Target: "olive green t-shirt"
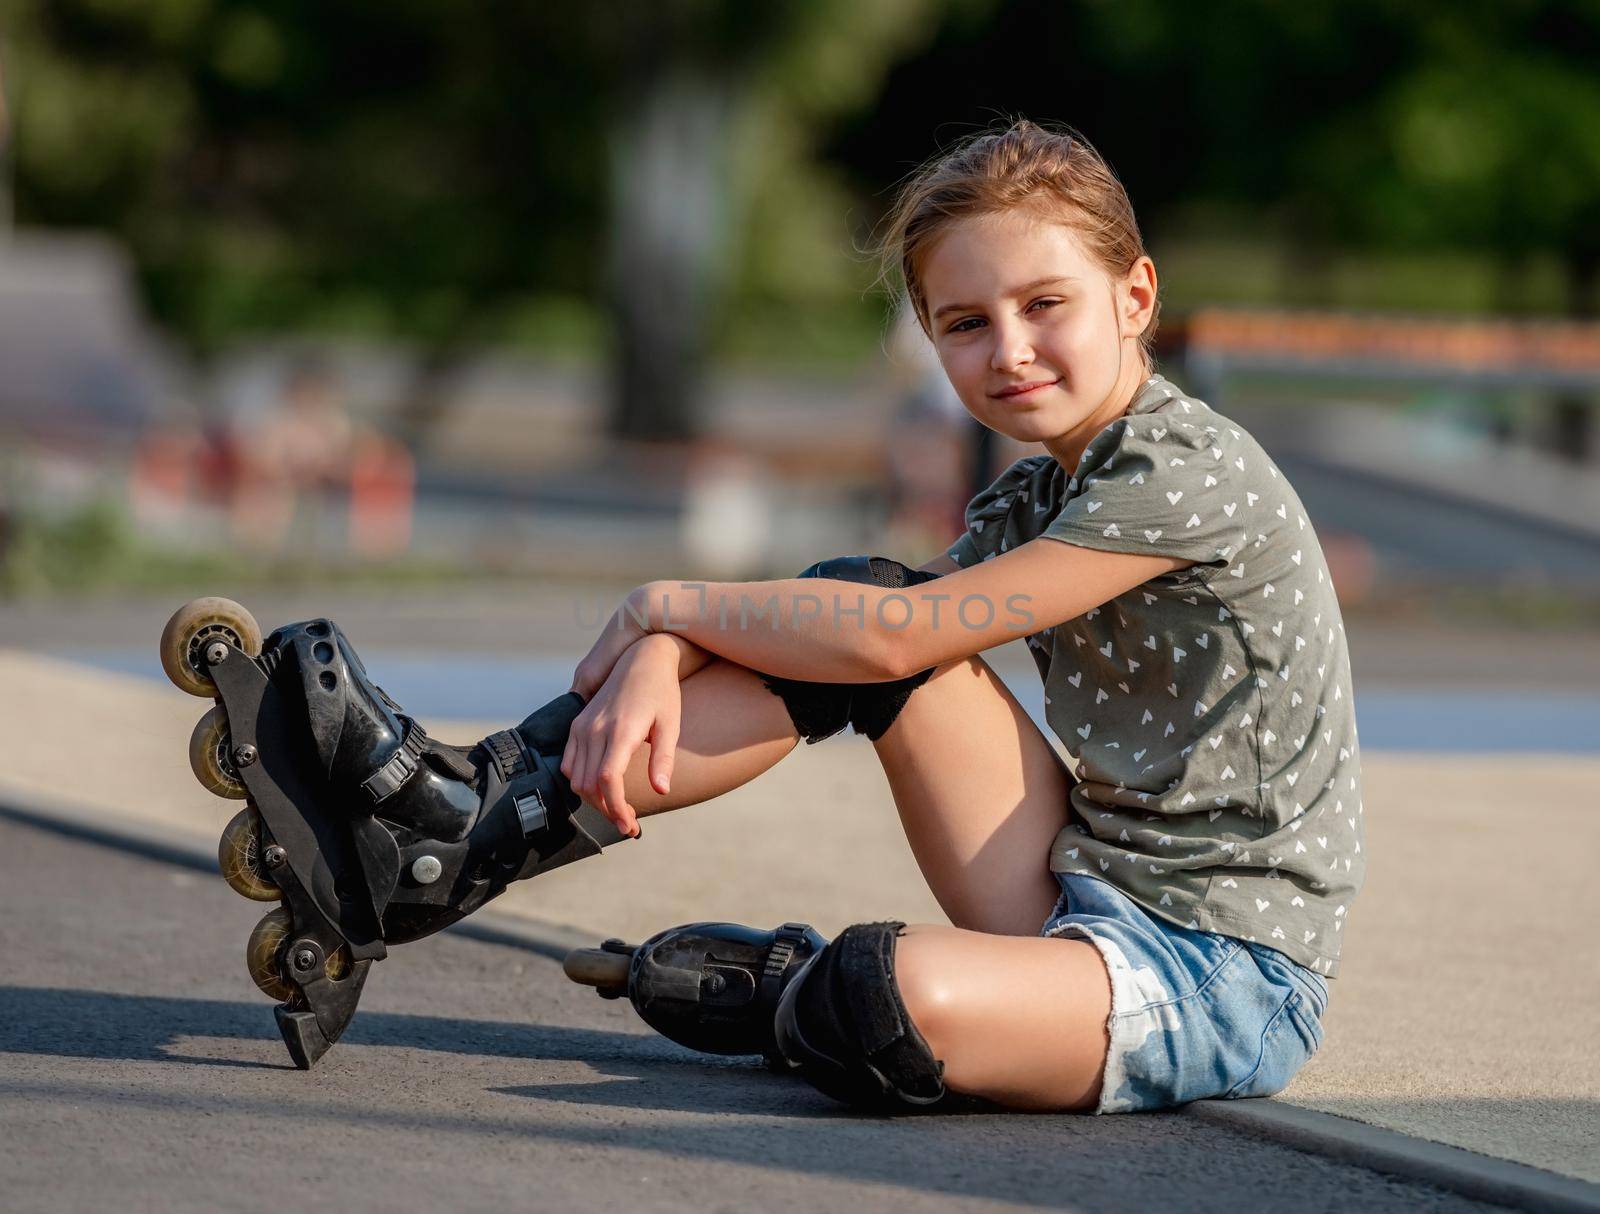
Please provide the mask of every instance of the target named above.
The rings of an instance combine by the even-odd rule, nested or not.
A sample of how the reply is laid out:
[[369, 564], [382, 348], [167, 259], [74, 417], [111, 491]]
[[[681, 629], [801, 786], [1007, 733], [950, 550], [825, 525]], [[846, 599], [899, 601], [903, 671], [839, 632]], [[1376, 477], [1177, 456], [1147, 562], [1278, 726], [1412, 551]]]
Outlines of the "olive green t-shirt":
[[1294, 490], [1248, 432], [1157, 375], [1142, 385], [1127, 413], [1094, 437], [1071, 475], [1047, 453], [1021, 458], [967, 506], [967, 531], [947, 552], [963, 568], [1038, 537], [1109, 551], [1168, 555], [1198, 562], [1190, 568], [1155, 578], [1071, 620], [1027, 638], [1044, 682], [1046, 720], [1077, 764], [1068, 820], [1050, 852], [1051, 870], [1103, 877], [1153, 914], [1180, 925], [1257, 941], [1330, 978], [1337, 974], [1345, 915], [1364, 878], [1363, 805], [1348, 653], [1339, 607], [1316, 534]]

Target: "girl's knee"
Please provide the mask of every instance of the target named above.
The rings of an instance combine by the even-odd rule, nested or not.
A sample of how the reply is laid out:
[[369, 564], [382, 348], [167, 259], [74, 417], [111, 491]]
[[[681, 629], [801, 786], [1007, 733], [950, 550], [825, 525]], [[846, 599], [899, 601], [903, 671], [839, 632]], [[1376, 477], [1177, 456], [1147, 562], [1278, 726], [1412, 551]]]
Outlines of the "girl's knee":
[[913, 924], [896, 941], [895, 962], [895, 981], [903, 1004], [913, 1024], [928, 1043], [936, 1057], [943, 1057], [940, 1051], [941, 1044], [948, 1045], [956, 1013], [957, 992], [946, 968], [939, 964], [938, 933], [949, 930]]

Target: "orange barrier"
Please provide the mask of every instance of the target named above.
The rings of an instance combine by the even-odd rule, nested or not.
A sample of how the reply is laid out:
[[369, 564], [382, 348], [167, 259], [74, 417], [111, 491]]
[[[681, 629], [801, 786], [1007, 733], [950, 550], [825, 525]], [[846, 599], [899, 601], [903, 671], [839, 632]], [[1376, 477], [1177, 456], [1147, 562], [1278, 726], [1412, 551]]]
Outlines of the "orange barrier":
[[1397, 315], [1321, 313], [1268, 310], [1201, 309], [1187, 317], [1181, 337], [1191, 352], [1227, 356], [1301, 357], [1310, 360], [1368, 360], [1450, 368], [1453, 372], [1535, 370], [1600, 374], [1600, 323], [1572, 321], [1461, 320]]
[[403, 552], [410, 544], [414, 509], [415, 471], [411, 455], [403, 445], [386, 436], [374, 433], [365, 436], [356, 443], [352, 456], [349, 478], [349, 543], [353, 552], [366, 557], [390, 556]]

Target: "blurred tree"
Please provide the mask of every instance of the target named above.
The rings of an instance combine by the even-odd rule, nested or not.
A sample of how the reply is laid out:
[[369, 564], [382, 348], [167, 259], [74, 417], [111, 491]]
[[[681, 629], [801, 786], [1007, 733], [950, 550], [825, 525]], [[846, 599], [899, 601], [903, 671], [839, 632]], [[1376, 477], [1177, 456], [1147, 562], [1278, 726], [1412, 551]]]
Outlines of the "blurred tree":
[[[1417, 51], [1378, 89], [1335, 116], [1309, 142], [1297, 167], [1305, 188], [1338, 198], [1330, 212], [1335, 236], [1390, 248], [1439, 247], [1487, 250], [1500, 262], [1503, 307], [1516, 307], [1515, 288], [1531, 256], [1555, 250], [1565, 274], [1567, 311], [1576, 318], [1600, 317], [1600, 5], [1592, 0], [1477, 0], [1466, 4], [1431, 3], [1407, 9]], [[1557, 452], [1581, 461], [1597, 452], [1595, 401], [1558, 392], [1549, 403], [1546, 432], [1536, 436]]]
[[251, 3], [239, 0], [11, 0], [18, 206], [22, 220], [103, 227], [125, 238], [138, 260], [155, 312], [204, 353], [241, 331], [339, 325], [418, 338], [425, 350], [411, 420], [422, 423], [458, 350], [493, 337], [504, 308], [534, 289], [579, 295], [591, 289], [605, 166], [596, 152], [606, 97], [591, 85], [584, 27], [531, 3], [455, 9], [421, 0]]
[[11, 145], [11, 125], [6, 106], [7, 94], [5, 68], [9, 58], [4, 39], [3, 30], [0, 30], [0, 237], [9, 236], [13, 221]]
[[410, 336], [425, 351], [407, 417], [414, 434], [427, 430], [463, 353], [525, 326], [532, 299], [602, 300], [612, 317], [615, 429], [644, 438], [691, 433], [700, 364], [731, 308], [850, 302], [865, 275], [848, 257], [847, 213], [863, 197], [856, 235], [875, 218], [892, 180], [961, 131], [1011, 112], [1075, 122], [1123, 173], [1151, 235], [1202, 209], [1242, 232], [1275, 234], [1293, 252], [1285, 298], [1327, 297], [1319, 282], [1345, 247], [1488, 250], [1513, 269], [1537, 252], [1561, 254], [1574, 310], [1600, 307], [1600, 8], [1594, 0], [1221, 0], [1202, 6], [1168, 0], [1062, 3], [1058, 0], [677, 0], [451, 6], [416, 0], [0, 0], [16, 211], [20, 221], [108, 228], [130, 244], [157, 315], [205, 353], [243, 331], [335, 326]]
[[1339, 248], [1454, 249], [1491, 253], [1514, 265], [1535, 252], [1559, 252], [1568, 266], [1573, 306], [1593, 312], [1600, 302], [1600, 5], [1593, 0], [1426, 0], [1399, 6], [1384, 0], [1219, 0], [1202, 6], [1162, 0], [1067, 4], [1046, 0], [947, 7], [926, 51], [893, 67], [875, 100], [836, 123], [824, 152], [853, 171], [865, 192], [875, 192], [941, 141], [1010, 113], [1071, 122], [1093, 139], [1122, 174], [1149, 229], [1202, 207], [1244, 231], [1280, 233], [1294, 255], [1287, 297], [1327, 298], [1315, 280]]
[[[1302, 246], [1469, 250], [1498, 256], [1511, 268], [1534, 252], [1559, 252], [1568, 259], [1574, 300], [1592, 293], [1600, 234], [1594, 221], [1600, 190], [1600, 9], [1592, 0], [1487, 0], [1395, 6], [1371, 0], [1289, 5], [1270, 0], [1231, 0], [1221, 21], [1214, 7], [1207, 15], [1214, 32], [1196, 28], [1179, 31], [1186, 56], [1203, 66], [1192, 92], [1207, 167], [1203, 188], [1289, 217], [1289, 235]], [[1137, 20], [1131, 5], [1116, 8], [1119, 21]], [[1234, 142], [1232, 155], [1215, 136]]]
[[659, 0], [651, 5], [620, 4], [607, 27], [609, 72], [616, 104], [610, 143], [611, 220], [607, 282], [615, 325], [613, 430], [639, 438], [677, 438], [693, 433], [699, 384], [715, 307], [727, 291], [749, 222], [749, 198], [772, 180], [812, 171], [815, 155], [804, 133], [862, 98], [885, 69], [891, 52], [915, 36], [925, 0], [775, 0], [753, 5], [741, 0]]
[[1400, 19], [1374, 0], [1220, 0], [1200, 6], [1160, 0], [1067, 4], [1047, 0], [949, 7], [926, 52], [893, 67], [878, 97], [836, 125], [824, 151], [854, 172], [864, 191], [880, 196], [894, 177], [958, 136], [1014, 114], [1075, 125], [1105, 153], [1129, 188], [1148, 236], [1200, 209], [1245, 232], [1286, 229], [1324, 241], [1321, 187], [1303, 189], [1293, 161], [1308, 138], [1403, 67], [1414, 50]]
[[[743, 175], [796, 172], [748, 138], [752, 109], [781, 113], [795, 127], [859, 98], [894, 46], [908, 36], [923, 0], [877, 3], [699, 0], [552, 6], [529, 0], [460, 8], [417, 0], [275, 0], [7, 0], [8, 53], [14, 58], [18, 205], [24, 221], [105, 227], [130, 243], [156, 313], [205, 354], [241, 331], [350, 325], [417, 338], [425, 351], [402, 422], [414, 439], [435, 421], [464, 352], [497, 338], [530, 295], [603, 298], [613, 313], [618, 367], [614, 428], [637, 437], [690, 433], [708, 315], [726, 279], [724, 256], [738, 226]], [[824, 97], [801, 85], [797, 63], [840, 86]]]

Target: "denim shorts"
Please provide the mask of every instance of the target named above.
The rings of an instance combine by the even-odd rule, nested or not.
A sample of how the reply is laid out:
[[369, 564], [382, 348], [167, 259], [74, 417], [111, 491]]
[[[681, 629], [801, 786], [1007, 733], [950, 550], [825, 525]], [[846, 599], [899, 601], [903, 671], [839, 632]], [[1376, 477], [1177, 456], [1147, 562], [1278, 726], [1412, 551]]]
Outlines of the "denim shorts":
[[1183, 928], [1152, 916], [1109, 883], [1082, 874], [1057, 874], [1063, 893], [1040, 935], [1087, 938], [1103, 956], [1111, 979], [1110, 1042], [1097, 1114], [1167, 1108], [1198, 1099], [1266, 1096], [1281, 1091], [1320, 1045], [1328, 992], [1325, 979], [1272, 948], [1220, 934]]

